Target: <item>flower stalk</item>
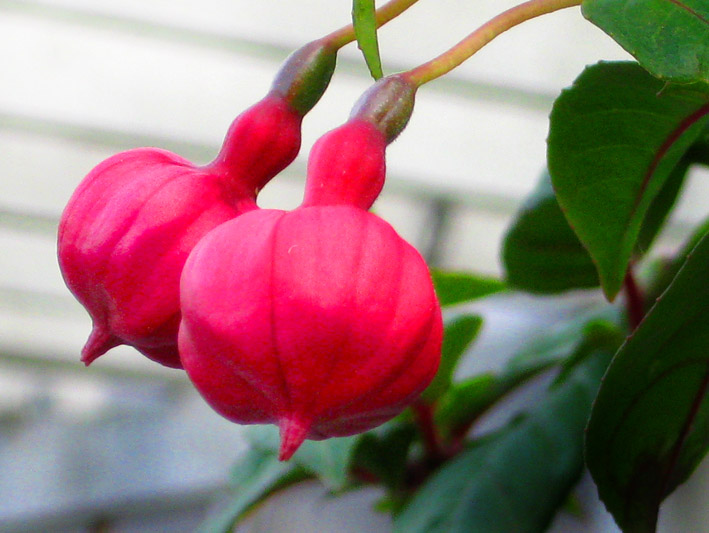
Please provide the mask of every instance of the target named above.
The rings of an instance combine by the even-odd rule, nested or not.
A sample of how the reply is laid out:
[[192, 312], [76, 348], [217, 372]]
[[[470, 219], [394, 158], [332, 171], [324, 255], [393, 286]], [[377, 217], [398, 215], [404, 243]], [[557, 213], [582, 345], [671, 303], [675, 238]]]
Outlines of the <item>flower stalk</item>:
[[446, 74], [464, 62], [500, 34], [530, 19], [562, 9], [580, 5], [582, 0], [530, 0], [501, 13], [483, 25], [453, 47], [437, 57], [405, 73], [408, 80], [418, 87]]

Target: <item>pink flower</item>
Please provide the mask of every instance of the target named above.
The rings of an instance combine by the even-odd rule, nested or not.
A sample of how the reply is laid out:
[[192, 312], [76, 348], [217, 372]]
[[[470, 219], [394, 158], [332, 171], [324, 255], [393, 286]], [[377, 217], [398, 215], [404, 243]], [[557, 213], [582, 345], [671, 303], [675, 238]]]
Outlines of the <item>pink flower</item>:
[[362, 209], [345, 205], [317, 205], [286, 212], [271, 210], [254, 210], [226, 223], [207, 234], [192, 251], [183, 271], [181, 282], [182, 321], [178, 338], [183, 365], [193, 383], [212, 407], [228, 419], [243, 424], [275, 422], [281, 428], [281, 459], [288, 459], [306, 438], [319, 439], [363, 432], [390, 419], [414, 400], [433, 378], [439, 364], [442, 335], [441, 314], [425, 262], [386, 222]]
[[301, 116], [279, 97], [269, 96], [242, 114], [233, 122], [220, 153], [212, 164], [200, 168], [173, 153], [153, 148], [140, 148], [115, 155], [95, 167], [77, 188], [64, 211], [59, 225], [58, 246], [59, 264], [68, 287], [85, 307], [93, 319], [93, 330], [82, 352], [82, 359], [87, 365], [111, 348], [120, 344], [132, 345], [149, 358], [169, 367], [181, 368], [177, 345], [177, 333], [180, 317], [178, 288], [181, 271], [189, 253], [202, 236], [220, 224], [256, 207], [255, 200], [258, 190], [294, 159], [299, 149]]
[[308, 177], [303, 205], [351, 205], [369, 210], [383, 188], [386, 172], [385, 156], [387, 141], [383, 133], [371, 122], [355, 119], [323, 135], [312, 147], [308, 161]]

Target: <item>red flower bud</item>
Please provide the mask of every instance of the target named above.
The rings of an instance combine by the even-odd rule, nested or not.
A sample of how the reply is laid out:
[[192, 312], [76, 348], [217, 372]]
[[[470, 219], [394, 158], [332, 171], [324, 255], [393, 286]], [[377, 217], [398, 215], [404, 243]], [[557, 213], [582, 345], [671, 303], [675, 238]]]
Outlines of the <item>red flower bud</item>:
[[181, 368], [177, 347], [177, 331], [180, 319], [178, 287], [181, 270], [190, 251], [202, 236], [220, 224], [254, 208], [257, 191], [294, 159], [299, 149], [301, 116], [279, 97], [269, 96], [239, 116], [232, 125], [220, 153], [213, 163], [201, 168], [174, 154], [154, 148], [142, 148], [115, 155], [95, 167], [77, 188], [64, 211], [59, 225], [58, 246], [59, 264], [68, 287], [86, 308], [93, 319], [93, 330], [82, 352], [82, 359], [87, 365], [111, 348], [120, 344], [132, 345], [148, 357], [169, 367]]
[[386, 169], [385, 156], [387, 142], [383, 133], [371, 122], [354, 119], [323, 135], [315, 144], [311, 150], [308, 162], [308, 176], [303, 205], [354, 205], [366, 210], [372, 205], [384, 186]]
[[395, 416], [421, 393], [435, 375], [439, 363], [442, 332], [441, 315], [427, 267], [417, 251], [397, 235], [390, 225], [374, 215], [356, 207], [319, 205], [286, 212], [271, 210], [254, 210], [226, 223], [207, 234], [194, 249], [185, 265], [181, 281], [182, 321], [179, 334], [180, 354], [190, 379], [213, 408], [232, 421], [246, 424], [272, 422], [281, 427], [281, 460], [289, 459], [305, 438], [316, 439], [348, 435], [368, 430]]

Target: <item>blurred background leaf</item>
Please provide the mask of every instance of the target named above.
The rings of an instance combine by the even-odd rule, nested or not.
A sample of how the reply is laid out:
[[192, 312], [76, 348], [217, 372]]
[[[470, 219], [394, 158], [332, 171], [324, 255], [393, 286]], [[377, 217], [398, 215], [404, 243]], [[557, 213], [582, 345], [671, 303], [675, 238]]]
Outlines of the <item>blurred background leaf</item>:
[[581, 472], [583, 464], [583, 429], [602, 374], [613, 352], [587, 345], [588, 355], [564, 381], [552, 387], [534, 409], [513, 421], [492, 436], [474, 444], [428, 479], [395, 520], [395, 533], [459, 533], [482, 530], [487, 533], [540, 532], [546, 528], [557, 510], [564, 502]]
[[555, 293], [578, 288], [598, 287], [599, 283], [596, 268], [589, 255], [568, 223], [556, 199], [549, 174], [545, 171], [535, 189], [527, 199], [518, 212], [504, 239], [502, 257], [507, 280], [512, 286], [526, 291], [538, 293]]
[[436, 375], [433, 380], [422, 394], [422, 399], [428, 403], [433, 403], [449, 389], [458, 362], [477, 335], [483, 325], [483, 319], [476, 315], [460, 315], [446, 322], [444, 332], [440, 366]]
[[431, 274], [438, 299], [441, 306], [446, 307], [470, 301], [488, 296], [505, 290], [506, 288], [503, 282], [494, 278], [476, 275], [471, 273], [459, 272], [454, 272], [436, 269], [432, 269]]

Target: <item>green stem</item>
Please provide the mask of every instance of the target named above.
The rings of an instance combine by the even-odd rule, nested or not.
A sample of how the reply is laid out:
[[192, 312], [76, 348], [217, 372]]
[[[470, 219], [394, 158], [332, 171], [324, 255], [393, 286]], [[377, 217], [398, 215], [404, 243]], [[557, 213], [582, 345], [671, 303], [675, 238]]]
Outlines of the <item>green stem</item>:
[[[378, 28], [395, 18], [419, 0], [391, 0], [380, 8], [376, 10], [375, 18], [376, 22], [376, 27]], [[328, 35], [322, 39], [322, 42], [326, 42], [336, 50], [355, 40], [355, 34], [353, 26], [350, 24]]]
[[410, 405], [415, 415], [418, 427], [422, 437], [427, 456], [430, 462], [437, 464], [444, 456], [441, 440], [438, 430], [435, 424], [433, 413], [433, 406], [424, 402], [420, 399]]
[[580, 5], [582, 0], [531, 0], [512, 8], [498, 15], [483, 25], [453, 47], [439, 56], [403, 74], [411, 83], [418, 87], [449, 72], [461, 64], [500, 34], [513, 27], [533, 18], [565, 8]]
[[631, 330], [635, 330], [643, 320], [645, 314], [644, 305], [644, 300], [643, 295], [636, 281], [631, 267], [629, 267], [624, 280], [624, 285], [626, 296], [626, 306], [628, 319]]

